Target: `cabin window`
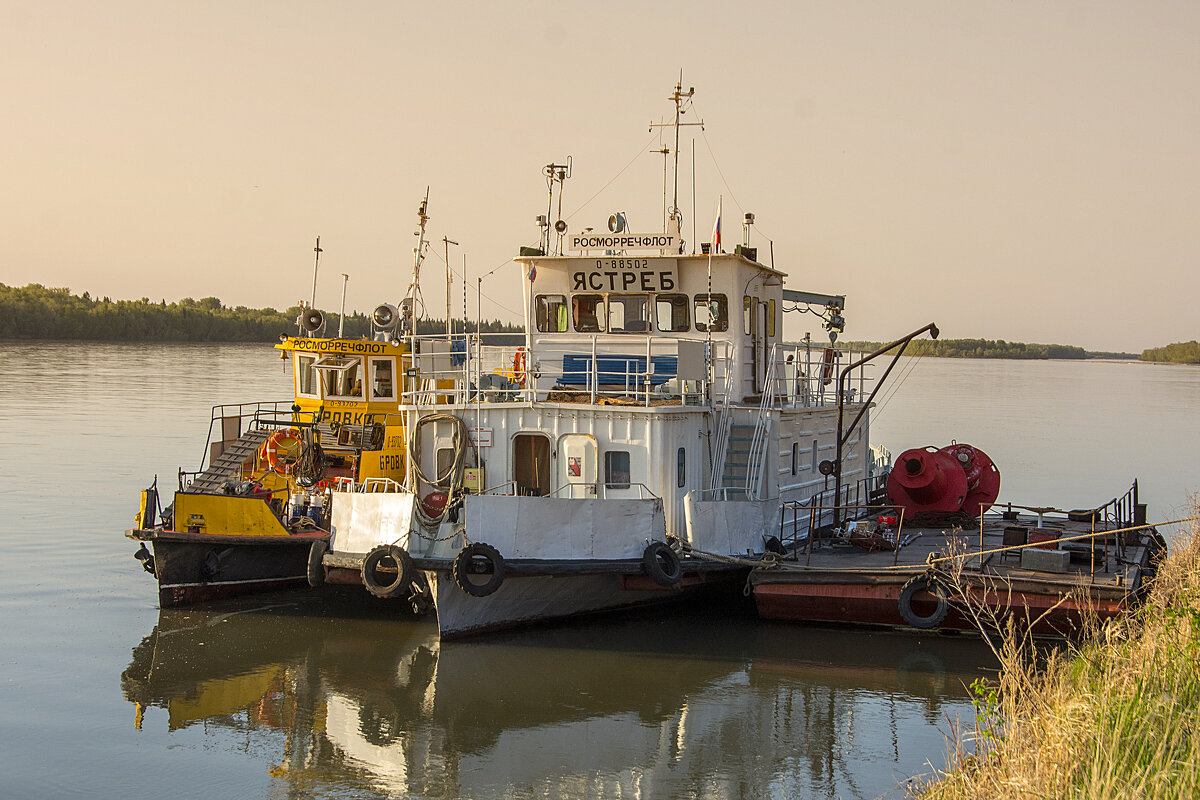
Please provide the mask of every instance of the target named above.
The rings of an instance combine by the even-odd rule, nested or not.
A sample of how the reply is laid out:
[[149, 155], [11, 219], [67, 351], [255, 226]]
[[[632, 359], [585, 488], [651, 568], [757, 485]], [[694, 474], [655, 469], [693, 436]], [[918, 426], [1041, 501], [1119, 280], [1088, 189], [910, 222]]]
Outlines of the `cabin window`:
[[323, 396], [361, 399], [363, 395], [362, 376], [362, 360], [357, 358], [331, 355], [322, 357], [313, 366], [322, 373]]
[[750, 296], [744, 296], [744, 333], [748, 336], [754, 332], [754, 324], [756, 313], [757, 299]]
[[436, 450], [435, 480], [439, 482], [453, 482], [455, 477], [454, 473], [454, 469], [456, 461], [454, 448], [444, 447]]
[[798, 442], [793, 442], [791, 449], [791, 474], [796, 476], [798, 467]]
[[609, 324], [609, 331], [617, 333], [621, 332], [642, 333], [649, 332], [649, 295], [643, 294], [613, 294], [608, 296]]
[[816, 472], [818, 465], [818, 440], [812, 440], [811, 469]]
[[687, 332], [690, 326], [688, 302], [687, 294], [660, 294], [655, 296], [655, 309], [657, 330], [661, 332]]
[[598, 294], [580, 294], [572, 296], [572, 315], [575, 332], [602, 332], [606, 330], [605, 308], [603, 296]]
[[728, 331], [728, 302], [725, 294], [700, 294], [695, 296], [695, 326], [698, 331], [709, 331], [710, 322], [712, 331]]
[[566, 300], [563, 295], [538, 295], [535, 299], [535, 318], [537, 330], [541, 332], [564, 332], [568, 330], [567, 323], [567, 309]]
[[631, 481], [630, 456], [629, 451], [606, 451], [605, 456], [605, 484], [608, 489], [628, 489]]
[[296, 361], [297, 395], [318, 397], [320, 392], [317, 372], [313, 366], [317, 360], [315, 356], [297, 354]]
[[776, 301], [773, 299], [768, 300], [767, 321], [767, 337], [776, 337]]
[[395, 392], [393, 378], [393, 359], [370, 359], [371, 379], [371, 400], [395, 400]]
[[677, 451], [677, 488], [684, 488], [686, 481], [686, 449], [680, 446]]

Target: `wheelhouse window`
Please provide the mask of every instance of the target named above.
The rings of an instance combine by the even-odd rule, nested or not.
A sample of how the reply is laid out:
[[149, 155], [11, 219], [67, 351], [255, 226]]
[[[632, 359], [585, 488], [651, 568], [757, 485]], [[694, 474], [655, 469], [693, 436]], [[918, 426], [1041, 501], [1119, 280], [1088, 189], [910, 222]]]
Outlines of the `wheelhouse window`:
[[393, 381], [394, 367], [394, 361], [390, 358], [384, 359], [370, 359], [371, 381], [371, 400], [395, 400], [395, 386]]
[[561, 295], [538, 295], [535, 299], [535, 319], [537, 330], [541, 332], [564, 332], [568, 331], [567, 322], [567, 306], [565, 297]]
[[749, 296], [744, 296], [744, 334], [749, 335], [754, 332], [754, 320], [757, 303], [756, 298]]
[[698, 294], [694, 300], [696, 329], [700, 331], [708, 331], [711, 327], [711, 331], [728, 331], [728, 301], [725, 294]]
[[362, 373], [362, 361], [358, 358], [335, 355], [321, 357], [313, 366], [322, 373], [323, 396], [359, 399], [363, 398]]
[[767, 305], [767, 337], [775, 337], [776, 333], [777, 316], [776, 301], [770, 298]]
[[572, 315], [575, 332], [601, 332], [606, 330], [605, 308], [603, 296], [598, 294], [577, 294], [572, 297]]
[[686, 481], [686, 449], [680, 446], [677, 451], [677, 488], [684, 488]]
[[657, 330], [661, 332], [685, 332], [689, 330], [690, 326], [688, 296], [683, 294], [660, 294], [655, 296], [655, 309]]
[[649, 320], [649, 295], [643, 294], [612, 294], [608, 296], [609, 324], [610, 332], [646, 333], [650, 331]]
[[605, 456], [605, 484], [608, 489], [629, 489], [631, 481], [630, 456], [629, 451], [606, 451]]
[[297, 353], [295, 365], [296, 377], [296, 389], [297, 395], [311, 397], [319, 397], [320, 391], [318, 380], [318, 372], [314, 369], [314, 365], [317, 360], [316, 356]]

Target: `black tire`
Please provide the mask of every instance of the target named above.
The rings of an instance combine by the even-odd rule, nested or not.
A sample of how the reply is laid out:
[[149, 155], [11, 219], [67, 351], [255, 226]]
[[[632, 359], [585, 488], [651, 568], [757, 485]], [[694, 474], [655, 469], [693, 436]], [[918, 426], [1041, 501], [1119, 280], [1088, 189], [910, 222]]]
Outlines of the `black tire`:
[[[924, 574], [911, 579], [902, 587], [898, 600], [899, 613], [906, 623], [917, 629], [932, 629], [938, 627], [946, 618], [949, 612], [949, 605], [947, 593], [941, 583]], [[913, 598], [920, 591], [926, 591], [935, 596], [938, 602], [933, 613], [927, 616], [918, 616], [913, 607]]]
[[319, 540], [313, 542], [309, 550], [307, 569], [307, 580], [310, 587], [316, 588], [324, 584], [326, 575], [323, 558], [328, 549], [327, 541]]
[[[415, 573], [415, 568], [407, 551], [398, 545], [379, 545], [370, 551], [363, 562], [361, 571], [363, 583], [369, 593], [377, 597], [388, 599], [400, 596], [409, 586]], [[396, 578], [388, 583], [383, 583], [377, 571], [384, 558], [392, 560], [396, 567]]]
[[[452, 574], [455, 584], [466, 594], [476, 597], [485, 597], [497, 591], [505, 578], [505, 562], [498, 550], [490, 545], [480, 542], [475, 542], [467, 545], [459, 551], [453, 562]], [[470, 577], [490, 573], [491, 577], [486, 582], [480, 583], [474, 582]]]
[[682, 565], [678, 555], [669, 546], [662, 542], [651, 542], [645, 549], [643, 555], [643, 568], [646, 574], [658, 585], [664, 587], [671, 587], [677, 585], [683, 577]]

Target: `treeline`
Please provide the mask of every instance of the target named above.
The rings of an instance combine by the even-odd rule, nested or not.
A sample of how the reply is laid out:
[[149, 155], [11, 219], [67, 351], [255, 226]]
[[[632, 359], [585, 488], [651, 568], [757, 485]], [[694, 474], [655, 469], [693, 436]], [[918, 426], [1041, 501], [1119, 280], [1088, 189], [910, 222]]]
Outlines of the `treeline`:
[[[280, 334], [296, 335], [300, 306], [293, 306], [283, 311], [270, 308], [227, 307], [215, 296], [199, 299], [185, 298], [177, 302], [138, 300], [113, 300], [108, 297], [94, 298], [87, 292], [76, 296], [66, 288], [48, 288], [36, 283], [18, 288], [0, 284], [0, 339], [88, 340], [132, 342], [260, 342], [277, 341]], [[350, 339], [370, 336], [370, 320], [366, 314], [356, 312], [345, 316], [344, 335]], [[418, 320], [418, 334], [445, 332], [445, 320]], [[483, 332], [517, 332], [521, 327], [493, 320], [482, 322]], [[336, 336], [340, 317], [336, 312], [325, 312], [326, 326], [323, 335]], [[461, 322], [454, 329], [461, 330]]]
[[1144, 361], [1151, 361], [1196, 364], [1200, 364], [1200, 343], [1194, 340], [1189, 342], [1173, 343], [1161, 348], [1155, 348], [1144, 350], [1140, 357]]
[[[1067, 345], [1009, 342], [1002, 340], [970, 339], [912, 339], [905, 351], [905, 355], [960, 358], [1037, 359], [1086, 359], [1089, 353], [1083, 348]], [[887, 344], [872, 342], [844, 342], [838, 346], [859, 350], [874, 350]]]

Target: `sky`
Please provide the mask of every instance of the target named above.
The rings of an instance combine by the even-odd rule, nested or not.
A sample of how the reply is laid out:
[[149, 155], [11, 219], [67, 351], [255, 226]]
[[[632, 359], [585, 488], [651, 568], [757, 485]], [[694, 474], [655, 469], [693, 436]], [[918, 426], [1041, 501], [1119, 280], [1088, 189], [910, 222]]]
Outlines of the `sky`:
[[[411, 273], [417, 207], [428, 186], [431, 250], [421, 274], [433, 316], [444, 314], [444, 237], [449, 238], [455, 315], [462, 314], [464, 267], [472, 318], [482, 274], [482, 316], [516, 321], [521, 306], [519, 273], [510, 260], [520, 246], [538, 242], [535, 217], [547, 210], [543, 166], [573, 158], [561, 214], [572, 230], [605, 227], [610, 213], [623, 210], [637, 233], [662, 230], [663, 136], [648, 126], [671, 115], [670, 94], [680, 74], [695, 96], [680, 147], [684, 238], [706, 241], [720, 201], [726, 242], [740, 242], [743, 213], [756, 214], [751, 243], [788, 276], [787, 288], [847, 295], [847, 339], [890, 340], [935, 320], [946, 337], [1072, 344], [1095, 350], [1129, 351], [1200, 338], [1200, 46], [1200, 4], [1192, 2], [1025, 1], [661, 2], [228, 2], [0, 0], [0, 284], [39, 283], [118, 299], [216, 296], [229, 305], [284, 308], [312, 295], [314, 239], [322, 236], [316, 305], [337, 311], [346, 273], [346, 309], [364, 311], [402, 297]], [[812, 316], [785, 324], [788, 337], [799, 336]]]

